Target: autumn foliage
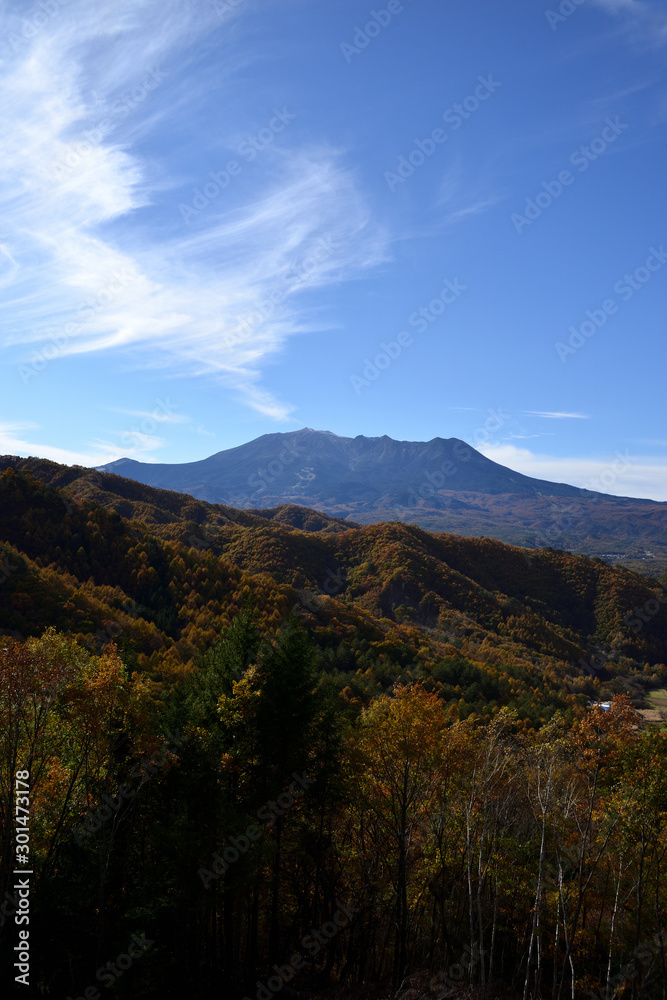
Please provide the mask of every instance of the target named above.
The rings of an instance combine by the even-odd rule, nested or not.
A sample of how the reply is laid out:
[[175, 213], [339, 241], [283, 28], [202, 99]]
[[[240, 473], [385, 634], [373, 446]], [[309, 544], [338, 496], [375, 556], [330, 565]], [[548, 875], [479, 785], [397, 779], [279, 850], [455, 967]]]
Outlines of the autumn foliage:
[[[667, 991], [667, 732], [644, 724], [634, 707], [646, 690], [664, 683], [665, 630], [658, 612], [637, 633], [625, 619], [657, 599], [655, 585], [632, 573], [565, 553], [544, 551], [526, 560], [522, 551], [490, 540], [435, 536], [400, 524], [347, 529], [320, 516], [230, 516], [213, 508], [207, 525], [182, 519], [201, 510], [169, 495], [148, 526], [88, 501], [72, 503], [59, 491], [11, 469], [0, 476], [4, 540], [0, 597], [0, 960], [11, 968], [14, 773], [20, 769], [31, 774], [31, 846], [35, 875], [31, 930], [39, 996], [81, 997], [103, 963], [122, 953], [133, 934], [147, 934], [155, 944], [112, 988], [116, 997], [256, 997], [261, 987], [303, 952], [301, 971], [284, 981], [285, 996], [326, 991], [440, 1000], [472, 988], [488, 996], [665, 998]], [[350, 917], [338, 928], [333, 919], [343, 906]], [[591, 703], [609, 698], [610, 711]]]

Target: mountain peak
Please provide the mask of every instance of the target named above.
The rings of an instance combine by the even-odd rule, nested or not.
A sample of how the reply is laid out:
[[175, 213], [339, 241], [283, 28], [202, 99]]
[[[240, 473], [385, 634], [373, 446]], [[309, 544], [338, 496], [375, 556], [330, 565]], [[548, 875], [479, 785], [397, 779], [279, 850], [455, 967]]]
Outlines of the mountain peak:
[[387, 435], [346, 437], [305, 427], [297, 431], [266, 434], [246, 444], [216, 453], [205, 460], [177, 465], [140, 463], [125, 458], [101, 467], [101, 471], [117, 471], [122, 466], [122, 474], [150, 486], [189, 493], [199, 499], [242, 507], [266, 508], [288, 503], [312, 507], [330, 514], [372, 514], [382, 510], [384, 520], [396, 519], [401, 514], [386, 515], [388, 511], [424, 505], [437, 509], [452, 503], [451, 493], [508, 494], [534, 497], [555, 496], [580, 497], [597, 495], [574, 487], [532, 479], [510, 470], [490, 460], [460, 439], [435, 437], [428, 442], [398, 441]]

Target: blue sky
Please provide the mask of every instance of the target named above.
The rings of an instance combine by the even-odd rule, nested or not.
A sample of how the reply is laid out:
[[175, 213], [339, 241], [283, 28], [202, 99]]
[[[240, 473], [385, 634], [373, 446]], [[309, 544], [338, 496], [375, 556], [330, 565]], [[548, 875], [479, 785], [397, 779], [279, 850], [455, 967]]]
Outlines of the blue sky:
[[667, 9], [651, 0], [565, 0], [551, 5], [533, 0], [389, 0], [272, 0], [45, 0], [33, 6], [12, 1], [1, 6], [0, 284], [3, 299], [0, 451], [95, 466], [122, 456], [157, 462], [193, 461], [264, 434], [304, 427], [416, 441], [456, 435], [519, 472], [619, 494], [667, 500], [667, 431], [664, 420], [666, 228], [665, 159]]

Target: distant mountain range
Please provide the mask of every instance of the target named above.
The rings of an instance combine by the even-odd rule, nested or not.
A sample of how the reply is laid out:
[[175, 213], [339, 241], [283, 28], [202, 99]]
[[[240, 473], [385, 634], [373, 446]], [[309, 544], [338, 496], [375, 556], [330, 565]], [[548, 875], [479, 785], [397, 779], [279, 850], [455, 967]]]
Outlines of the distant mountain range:
[[579, 709], [597, 691], [590, 678], [612, 685], [603, 692], [629, 691], [640, 700], [647, 685], [664, 685], [667, 636], [662, 594], [653, 581], [624, 569], [564, 552], [529, 551], [486, 538], [463, 538], [399, 523], [359, 525], [294, 505], [244, 512], [110, 474], [35, 458], [0, 457], [0, 636], [40, 635], [50, 625], [97, 649], [117, 641], [129, 668], [152, 672], [157, 679], [176, 678], [216, 639], [236, 612], [250, 600], [265, 621], [274, 624], [294, 610], [321, 644], [323, 661], [334, 682], [365, 697], [399, 680], [442, 684], [444, 675], [435, 668], [444, 658], [455, 666], [442, 696], [482, 712], [489, 701], [515, 706], [537, 722], [548, 708]]
[[491, 495], [513, 494], [529, 497], [587, 497], [604, 496], [580, 488], [530, 478], [491, 461], [462, 440], [435, 438], [428, 442], [396, 441], [387, 436], [349, 438], [305, 428], [297, 432], [266, 434], [244, 445], [216, 453], [207, 459], [185, 464], [147, 464], [124, 458], [98, 468], [156, 487], [183, 492], [207, 501], [245, 507], [271, 507], [279, 503], [298, 503], [336, 513], [352, 504], [357, 510], [373, 511], [378, 504], [394, 503], [398, 508], [414, 507], [426, 499], [431, 501], [440, 491], [473, 492]]
[[462, 440], [437, 438], [427, 442], [396, 441], [387, 436], [343, 438], [332, 433], [305, 428], [296, 432], [270, 434], [196, 462], [180, 464], [149, 464], [123, 458], [98, 469], [154, 487], [185, 493], [204, 501], [248, 509], [267, 509], [294, 504], [360, 523], [403, 520], [429, 530], [490, 537], [521, 545], [559, 548], [600, 556], [650, 573], [667, 571], [667, 504], [646, 500], [616, 497], [524, 476], [488, 459]]

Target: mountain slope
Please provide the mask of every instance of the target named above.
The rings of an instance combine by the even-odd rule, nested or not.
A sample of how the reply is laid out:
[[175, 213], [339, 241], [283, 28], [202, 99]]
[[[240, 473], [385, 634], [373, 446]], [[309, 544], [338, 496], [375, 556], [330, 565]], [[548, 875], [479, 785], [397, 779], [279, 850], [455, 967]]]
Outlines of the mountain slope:
[[184, 492], [202, 500], [245, 508], [274, 508], [285, 504], [311, 507], [335, 517], [363, 523], [403, 521], [434, 531], [454, 532], [468, 536], [490, 536], [510, 543], [535, 547], [549, 546], [602, 557], [656, 576], [667, 570], [667, 504], [612, 496], [523, 476], [491, 461], [461, 440], [436, 438], [429, 442], [400, 442], [387, 438], [345, 438], [307, 428], [296, 432], [265, 435], [249, 443], [196, 462], [179, 465], [153, 465], [122, 459], [101, 469], [160, 488]]
[[355, 523], [284, 503], [273, 509], [243, 510], [199, 500], [190, 495], [148, 486], [139, 481], [79, 466], [66, 466], [44, 459], [1, 456], [0, 461], [0, 472], [9, 469], [29, 473], [47, 485], [61, 489], [75, 501], [89, 501], [114, 510], [126, 519], [144, 522], [163, 535], [167, 525], [214, 526], [227, 523], [238, 523], [250, 526], [260, 524], [268, 519], [314, 531], [338, 531], [347, 529]]
[[[347, 528], [301, 508], [282, 508], [277, 518], [241, 511], [238, 520], [195, 500], [208, 520], [193, 523], [189, 498], [146, 488], [155, 525], [122, 518], [112, 504], [124, 505], [137, 484], [102, 474], [107, 506], [78, 500], [22, 471], [6, 468], [0, 475], [0, 633], [35, 635], [51, 624], [96, 649], [113, 639], [121, 645], [126, 663], [158, 681], [182, 675], [248, 601], [255, 604], [268, 628], [276, 628], [293, 608], [312, 633], [331, 681], [363, 702], [398, 679], [422, 679], [462, 705], [486, 712], [501, 704], [515, 705], [535, 723], [560, 707], [575, 710], [603, 692], [630, 688], [636, 695], [666, 679], [667, 639], [663, 593], [639, 575], [565, 552], [541, 551], [532, 554], [496, 541], [430, 534], [414, 526], [387, 524]], [[69, 478], [73, 471], [47, 463], [49, 475]], [[179, 503], [187, 516], [176, 513]]]
[[417, 496], [423, 483], [448, 490], [527, 496], [588, 497], [603, 496], [564, 484], [555, 484], [520, 475], [488, 459], [461, 440], [436, 438], [428, 442], [395, 441], [387, 436], [347, 438], [305, 428], [297, 432], [268, 434], [244, 445], [218, 453], [204, 460], [180, 465], [145, 464], [125, 458], [101, 467], [100, 471], [112, 472], [157, 487], [186, 492], [201, 499], [235, 505], [273, 506], [277, 497], [283, 502], [302, 502], [306, 505], [344, 505], [361, 501], [371, 505], [381, 499], [408, 505], [412, 492]]

